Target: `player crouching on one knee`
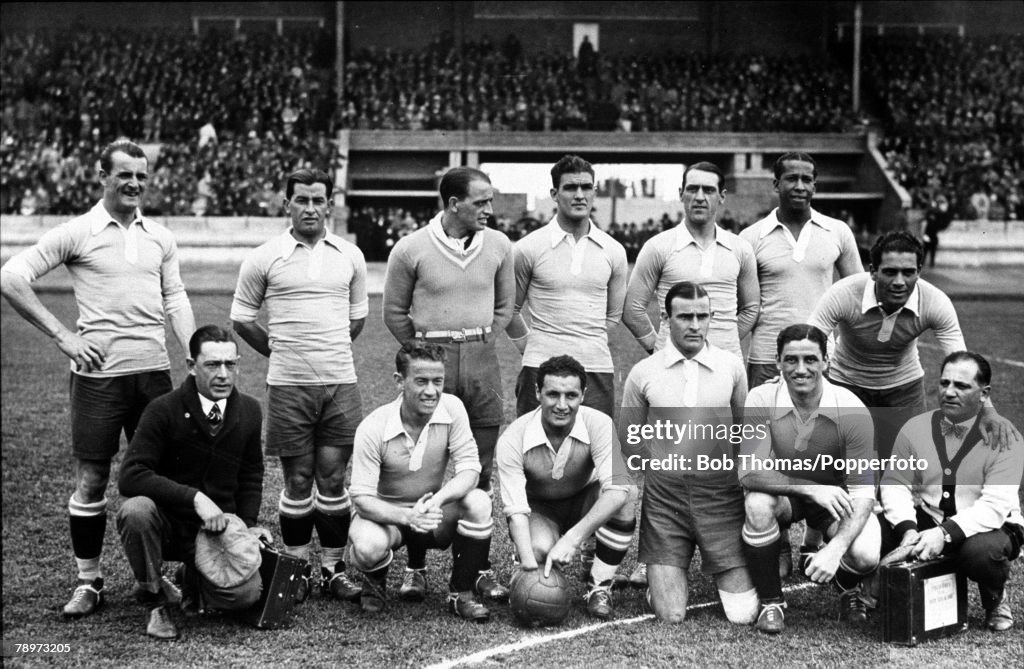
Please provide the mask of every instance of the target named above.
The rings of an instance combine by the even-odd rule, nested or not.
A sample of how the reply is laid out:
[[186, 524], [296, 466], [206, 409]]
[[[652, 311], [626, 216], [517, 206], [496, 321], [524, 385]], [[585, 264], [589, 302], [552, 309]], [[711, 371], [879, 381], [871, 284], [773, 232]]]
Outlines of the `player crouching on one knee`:
[[636, 488], [628, 477], [612, 419], [600, 411], [581, 405], [586, 388], [586, 373], [580, 362], [565, 354], [548, 359], [538, 367], [536, 394], [540, 407], [514, 420], [498, 441], [497, 455], [502, 501], [522, 571], [536, 570], [541, 563], [546, 577], [553, 566], [568, 567], [585, 539], [596, 533], [596, 555], [590, 570], [587, 599], [587, 613], [602, 620], [613, 617], [611, 590], [614, 576], [630, 545], [635, 527]]
[[[476, 488], [481, 467], [466, 411], [458, 397], [443, 393], [445, 351], [436, 344], [408, 343], [397, 353], [395, 380], [400, 396], [377, 409], [363, 420], [356, 431], [350, 492], [356, 512], [350, 530], [352, 562], [364, 575], [360, 605], [365, 612], [378, 612], [384, 608], [386, 579], [395, 548], [415, 543], [428, 548], [452, 548], [453, 566], [450, 584], [449, 608], [460, 617], [478, 622], [489, 620], [489, 610], [478, 600], [477, 583], [487, 564], [493, 527], [491, 502], [487, 493]], [[446, 484], [443, 479], [450, 460], [454, 465], [454, 475]]]
[[882, 477], [880, 496], [884, 511], [882, 552], [887, 553], [895, 547], [911, 547], [910, 556], [923, 560], [952, 555], [957, 561], [955, 570], [978, 583], [988, 629], [1001, 633], [1013, 627], [1012, 613], [1004, 593], [1012, 562], [1019, 556], [1024, 537], [1024, 524], [1019, 497], [1019, 484], [1024, 474], [1024, 450], [1018, 438], [1007, 450], [983, 446], [980, 413], [990, 393], [991, 369], [986, 359], [974, 352], [953, 352], [943, 361], [939, 378], [941, 408], [917, 416], [908, 421], [896, 437], [894, 453], [897, 462], [924, 461], [928, 466], [911, 470], [888, 469]]
[[805, 518], [809, 526], [822, 532], [828, 543], [809, 560], [804, 573], [817, 584], [831, 582], [841, 591], [840, 618], [855, 622], [867, 620], [866, 607], [860, 592], [860, 581], [877, 567], [881, 534], [873, 510], [875, 502], [874, 472], [869, 469], [846, 472], [843, 468], [818, 466], [821, 455], [835, 459], [870, 460], [874, 457], [874, 427], [868, 410], [851, 392], [829, 383], [823, 376], [827, 366], [826, 335], [816, 327], [801, 324], [788, 326], [777, 337], [777, 360], [782, 380], [756, 387], [747, 395], [745, 417], [750, 433], [766, 438], [745, 441], [738, 474], [745, 491], [745, 520], [742, 535], [750, 574], [762, 603], [756, 626], [759, 631], [774, 634], [784, 630], [784, 601], [778, 567], [781, 523], [789, 524]]

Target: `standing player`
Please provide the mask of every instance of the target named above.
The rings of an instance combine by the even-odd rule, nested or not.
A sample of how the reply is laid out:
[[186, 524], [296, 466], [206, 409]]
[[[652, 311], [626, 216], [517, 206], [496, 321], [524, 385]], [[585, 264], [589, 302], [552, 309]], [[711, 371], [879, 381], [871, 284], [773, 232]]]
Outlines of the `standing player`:
[[866, 607], [860, 595], [860, 581], [877, 567], [880, 544], [879, 524], [872, 512], [875, 502], [874, 472], [870, 469], [849, 471], [820, 464], [820, 455], [838, 460], [874, 458], [874, 426], [869, 412], [851, 391], [833, 385], [823, 376], [827, 365], [827, 336], [815, 327], [801, 324], [785, 327], [777, 337], [777, 358], [782, 380], [752, 388], [746, 400], [746, 428], [765, 434], [765, 438], [746, 441], [738, 475], [746, 492], [746, 518], [742, 532], [748, 567], [762, 605], [755, 628], [772, 635], [784, 631], [784, 602], [779, 571], [780, 525], [805, 520], [829, 541], [808, 560], [805, 573], [814, 583], [832, 582], [841, 593], [840, 618], [856, 623], [866, 620]]
[[[679, 472], [654, 470], [646, 472], [639, 544], [639, 560], [648, 565], [651, 603], [657, 618], [677, 624], [685, 619], [688, 594], [687, 572], [696, 546], [700, 546], [703, 571], [714, 576], [727, 618], [736, 624], [751, 624], [758, 614], [758, 599], [746, 567], [740, 535], [744, 520], [744, 498], [734, 470]], [[740, 422], [747, 393], [746, 379], [741, 358], [706, 342], [709, 325], [714, 318], [708, 294], [700, 284], [681, 282], [671, 287], [665, 297], [662, 319], [670, 327], [666, 346], [634, 366], [626, 381], [620, 418], [620, 431], [665, 420], [677, 425], [731, 425], [734, 415]], [[733, 454], [731, 445], [720, 440], [688, 439], [680, 444], [652, 445], [651, 458], [662, 459], [671, 454], [681, 455], [694, 464], [700, 454], [716, 460]]]
[[679, 193], [684, 207], [684, 220], [674, 228], [660, 233], [645, 243], [639, 254], [627, 291], [623, 319], [625, 324], [649, 354], [664, 346], [668, 335], [668, 323], [655, 330], [646, 309], [653, 298], [662, 303], [670, 287], [682, 281], [700, 283], [705, 287], [714, 308], [714, 319], [708, 330], [708, 338], [711, 343], [741, 358], [740, 340], [747, 335], [757, 318], [759, 305], [759, 292], [757, 270], [753, 251], [749, 243], [716, 225], [716, 218], [724, 199], [724, 176], [717, 166], [708, 162], [700, 162], [686, 167]]
[[793, 152], [782, 155], [775, 163], [773, 185], [779, 199], [779, 206], [762, 219], [742, 231], [739, 235], [753, 247], [757, 265], [761, 310], [753, 330], [748, 359], [748, 379], [751, 389], [777, 376], [778, 370], [775, 360], [775, 340], [779, 332], [789, 324], [806, 321], [820, 298], [832, 284], [835, 272], [842, 278], [863, 271], [856, 241], [848, 225], [814, 210], [811, 205], [816, 189], [816, 164], [806, 153]]
[[[88, 213], [45, 233], [35, 245], [13, 257], [0, 271], [0, 290], [19, 314], [56, 342], [58, 349], [71, 360], [70, 384], [72, 451], [76, 467], [76, 487], [68, 503], [72, 546], [78, 568], [78, 583], [73, 596], [62, 611], [66, 617], [87, 616], [103, 603], [103, 581], [100, 558], [106, 524], [106, 491], [112, 458], [118, 451], [121, 431], [130, 440], [149, 401], [172, 390], [165, 339], [165, 317], [184, 351], [195, 328], [192, 310], [180, 276], [176, 244], [169, 230], [142, 215], [141, 205], [148, 175], [146, 155], [138, 145], [121, 139], [104, 148], [99, 161], [103, 198]], [[40, 301], [29, 284], [63, 263], [71, 275], [79, 314], [76, 333], [69, 330]]]
[[977, 419], [991, 389], [991, 368], [986, 359], [975, 353], [964, 351], [951, 354], [943, 361], [939, 380], [941, 409], [913, 417], [896, 437], [894, 454], [898, 461], [924, 460], [928, 467], [912, 471], [886, 470], [879, 495], [884, 509], [882, 554], [898, 546], [914, 546], [911, 554], [923, 561], [944, 555], [957, 557], [957, 571], [978, 583], [988, 628], [999, 633], [1013, 627], [1012, 611], [1004, 594], [1012, 563], [1016, 560], [1024, 543], [1024, 525], [1018, 492], [1024, 469], [1024, 453], [1019, 442], [1004, 450], [983, 448]]
[[[842, 278], [863, 271], [856, 241], [848, 225], [814, 210], [811, 205], [816, 189], [816, 166], [813, 158], [805, 153], [793, 152], [782, 155], [775, 163], [773, 185], [779, 199], [779, 206], [762, 219], [741, 232], [739, 236], [753, 247], [757, 266], [761, 308], [757, 322], [752, 331], [747, 370], [749, 386], [753, 388], [777, 376], [778, 370], [775, 360], [775, 341], [778, 333], [789, 324], [807, 321], [817, 302], [832, 284], [835, 272]], [[807, 530], [801, 550], [801, 563], [806, 561], [821, 540], [814, 530]], [[784, 527], [780, 567], [785, 576], [792, 570], [788, 534]]]
[[[512, 246], [507, 236], [485, 226], [493, 207], [493, 190], [487, 174], [473, 168], [456, 166], [442, 177], [439, 189], [444, 208], [427, 226], [399, 240], [388, 259], [383, 299], [383, 319], [390, 332], [402, 344], [415, 339], [437, 344], [446, 350], [445, 391], [460, 398], [467, 409], [482, 468], [478, 485], [483, 491], [490, 491], [494, 450], [503, 416], [502, 382], [495, 346], [495, 335], [506, 328], [511, 318], [515, 289]], [[426, 590], [425, 553], [412, 546], [400, 596], [404, 599], [421, 600]], [[488, 565], [480, 576], [478, 587], [488, 598], [507, 599], [508, 589], [498, 583]]]
[[[361, 409], [351, 345], [362, 329], [368, 309], [365, 260], [358, 247], [325, 230], [331, 211], [332, 179], [322, 170], [300, 169], [287, 178], [285, 203], [293, 224], [286, 232], [255, 249], [242, 264], [230, 315], [236, 331], [256, 352], [269, 357], [266, 453], [281, 457], [285, 485], [279, 500], [281, 537], [288, 553], [308, 561], [314, 525], [322, 547], [321, 588], [336, 598], [351, 600], [359, 596], [359, 587], [347, 578], [343, 557], [349, 528], [351, 504], [343, 482]], [[304, 600], [312, 588], [312, 570], [308, 565], [298, 596]], [[263, 304], [268, 310], [269, 333], [256, 319]]]
[[[627, 291], [623, 317], [624, 323], [648, 353], [663, 348], [668, 336], [668, 323], [664, 321], [656, 331], [647, 313], [647, 306], [653, 298], [662, 303], [671, 286], [683, 281], [699, 283], [705, 288], [713, 307], [713, 320], [709, 325], [707, 337], [712, 344], [742, 359], [740, 340], [747, 335], [757, 318], [759, 305], [759, 292], [755, 259], [751, 245], [731, 232], [718, 227], [715, 220], [724, 201], [724, 177], [719, 167], [709, 162], [699, 162], [686, 167], [679, 192], [684, 208], [684, 220], [674, 228], [660, 233], [648, 241], [640, 251]], [[629, 580], [633, 586], [642, 587], [647, 584], [646, 565], [641, 561]]]
[[[829, 374], [830, 380], [854, 393], [874, 414], [878, 432], [879, 457], [888, 458], [896, 434], [904, 422], [924, 408], [923, 370], [917, 352], [917, 337], [932, 329], [945, 355], [966, 348], [955, 310], [948, 296], [933, 285], [919, 277], [924, 252], [921, 243], [909, 233], [898, 231], [881, 236], [872, 247], [870, 272], [847, 277], [834, 284], [819, 301], [808, 322], [828, 334], [835, 329], [839, 334]], [[982, 411], [981, 426], [983, 434], [993, 433], [1003, 445], [1021, 437], [1014, 426], [988, 406]]]
[[586, 389], [586, 374], [582, 365], [569, 355], [551, 358], [539, 366], [536, 392], [540, 407], [514, 421], [500, 438], [497, 455], [504, 509], [522, 571], [536, 570], [542, 562], [546, 577], [552, 565], [568, 566], [583, 542], [596, 532], [596, 555], [590, 570], [587, 599], [588, 614], [603, 620], [613, 616], [611, 589], [615, 573], [629, 547], [635, 527], [636, 488], [630, 482], [618, 445], [612, 418], [597, 410], [580, 406]]
[[[401, 394], [397, 399], [374, 410], [357, 428], [351, 489], [356, 511], [351, 532], [353, 564], [363, 572], [362, 609], [373, 614], [384, 609], [386, 580], [394, 549], [404, 544], [420, 544], [423, 549], [452, 547], [453, 563], [448, 604], [451, 611], [460, 617], [482, 623], [490, 618], [488, 608], [477, 599], [479, 576], [489, 555], [493, 525], [491, 501], [487, 493], [477, 487], [480, 466], [466, 411], [458, 397], [443, 392], [445, 380], [445, 350], [435, 344], [409, 342], [397, 353], [395, 380]], [[455, 474], [445, 483], [445, 474], [450, 462]]]
[[[578, 156], [566, 154], [553, 167], [551, 196], [557, 205], [555, 217], [545, 226], [533, 232], [515, 244], [515, 269], [516, 289], [514, 314], [508, 329], [509, 336], [523, 356], [522, 367], [516, 384], [517, 414], [521, 416], [537, 407], [537, 371], [541, 362], [557, 355], [572, 353], [587, 371], [587, 392], [582, 404], [614, 416], [614, 367], [608, 343], [608, 330], [620, 320], [628, 270], [624, 247], [591, 222], [595, 174], [591, 164]], [[526, 326], [521, 310], [528, 302], [532, 328]]]

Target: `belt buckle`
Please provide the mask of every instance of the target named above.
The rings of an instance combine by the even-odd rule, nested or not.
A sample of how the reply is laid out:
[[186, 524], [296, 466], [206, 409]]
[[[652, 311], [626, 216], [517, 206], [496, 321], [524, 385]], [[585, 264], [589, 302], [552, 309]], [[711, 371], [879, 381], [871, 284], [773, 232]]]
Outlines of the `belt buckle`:
[[450, 331], [452, 343], [463, 343], [467, 341], [467, 335], [464, 329], [460, 331]]

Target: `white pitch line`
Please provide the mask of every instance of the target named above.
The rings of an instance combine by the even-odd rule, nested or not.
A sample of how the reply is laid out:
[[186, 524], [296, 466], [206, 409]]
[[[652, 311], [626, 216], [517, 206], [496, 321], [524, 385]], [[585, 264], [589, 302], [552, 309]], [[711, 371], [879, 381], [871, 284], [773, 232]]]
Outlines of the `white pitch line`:
[[[1016, 360], [996, 357], [990, 357], [988, 360], [1020, 368], [1024, 368], [1024, 362]], [[938, 345], [927, 343], [919, 343], [919, 347], [942, 352], [943, 349]]]
[[[654, 614], [646, 614], [635, 617], [593, 624], [583, 627], [547, 635], [541, 634], [529, 637], [517, 642], [487, 649], [458, 658], [427, 666], [426, 669], [450, 669], [463, 665], [477, 664], [497, 655], [517, 652], [526, 649], [556, 641], [573, 638], [600, 629], [613, 626], [633, 624], [654, 618]], [[784, 592], [791, 592], [819, 585], [812, 582], [807, 582], [783, 588]], [[717, 600], [687, 606], [687, 612], [719, 605]]]

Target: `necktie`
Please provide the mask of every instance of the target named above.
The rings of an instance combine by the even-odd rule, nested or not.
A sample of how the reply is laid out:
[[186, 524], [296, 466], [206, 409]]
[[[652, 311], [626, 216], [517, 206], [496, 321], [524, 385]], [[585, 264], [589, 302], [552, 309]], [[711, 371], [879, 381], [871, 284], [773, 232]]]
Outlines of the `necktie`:
[[696, 407], [698, 396], [698, 363], [694, 360], [688, 360], [683, 361], [683, 375], [685, 383], [682, 401], [684, 407]]
[[223, 420], [223, 416], [218, 404], [214, 404], [207, 416], [209, 422], [213, 433], [216, 434], [222, 426]]
[[958, 439], [962, 439], [968, 430], [967, 426], [953, 423], [944, 417], [940, 423], [940, 431], [943, 436], [952, 436]]

